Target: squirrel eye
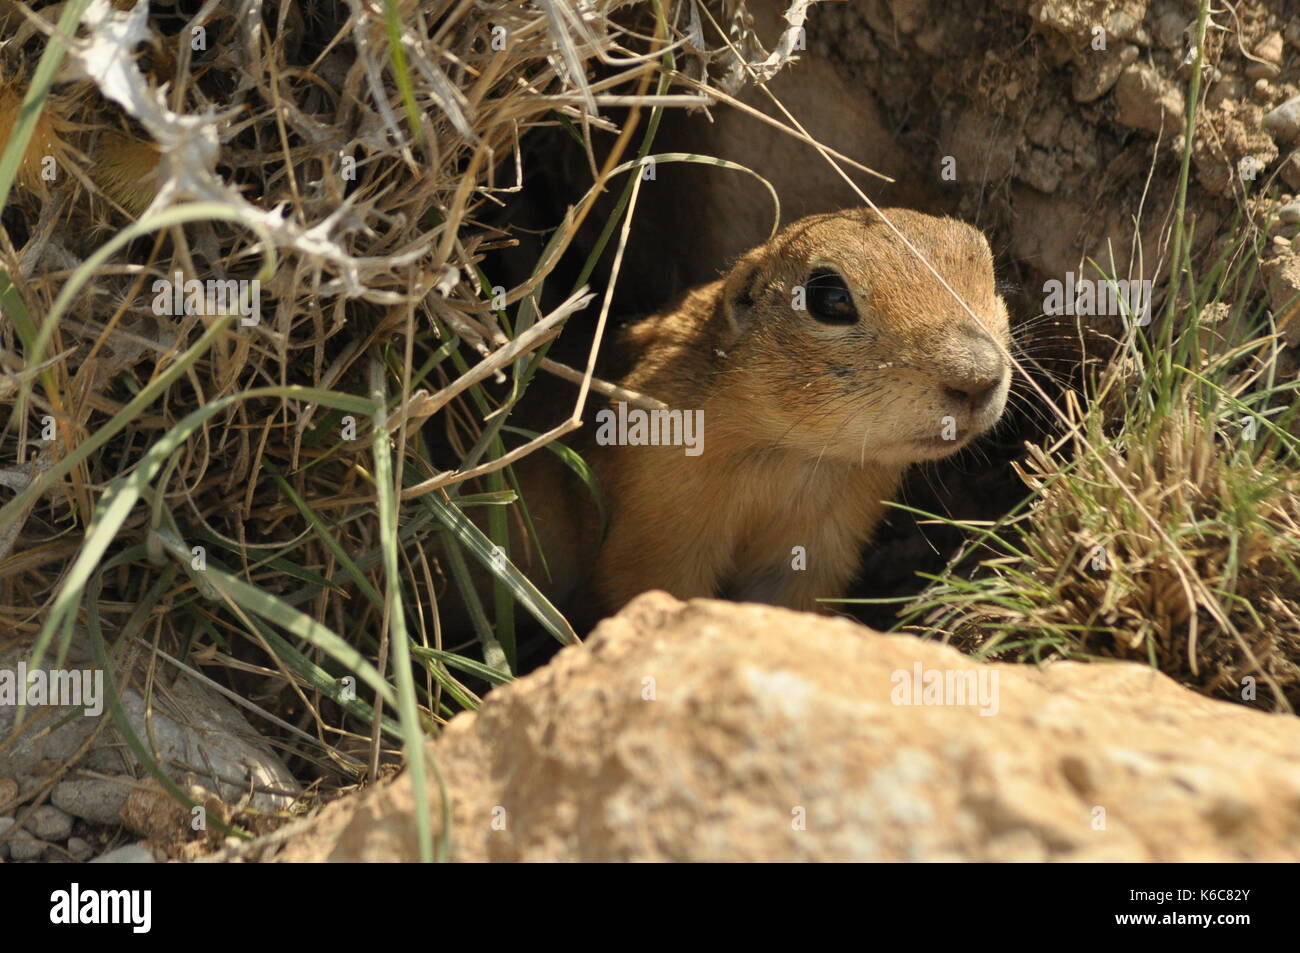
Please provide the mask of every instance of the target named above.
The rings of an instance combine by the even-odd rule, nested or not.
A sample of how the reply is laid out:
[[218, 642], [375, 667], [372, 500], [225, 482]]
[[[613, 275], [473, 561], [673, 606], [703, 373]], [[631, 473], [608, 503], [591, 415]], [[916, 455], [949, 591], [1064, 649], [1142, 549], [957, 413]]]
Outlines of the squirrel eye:
[[823, 323], [839, 325], [855, 323], [858, 319], [858, 314], [853, 302], [852, 295], [843, 279], [837, 272], [827, 269], [817, 269], [811, 274], [807, 283], [807, 307], [813, 317]]

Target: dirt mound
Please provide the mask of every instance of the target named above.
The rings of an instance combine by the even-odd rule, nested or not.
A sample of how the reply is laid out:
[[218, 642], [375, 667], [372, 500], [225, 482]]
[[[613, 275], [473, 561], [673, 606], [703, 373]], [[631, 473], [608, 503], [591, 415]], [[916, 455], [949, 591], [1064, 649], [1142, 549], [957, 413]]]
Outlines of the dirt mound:
[[[1127, 265], [1134, 248], [1134, 219], [1143, 219], [1145, 246], [1140, 268], [1149, 278], [1161, 272], [1159, 233], [1177, 176], [1183, 146], [1184, 98], [1195, 54], [1196, 4], [1162, 0], [1070, 0], [934, 3], [923, 0], [869, 0], [863, 3], [818, 7], [809, 36], [811, 52], [837, 64], [843, 75], [876, 95], [901, 143], [937, 176], [943, 156], [955, 158], [955, 177], [941, 180], [958, 195], [962, 214], [1000, 232], [1012, 257], [1038, 274], [1056, 277], [1088, 258]], [[1223, 21], [1207, 31], [1202, 105], [1193, 141], [1192, 167], [1197, 185], [1188, 202], [1210, 234], [1222, 215], [1280, 175], [1291, 188], [1300, 188], [1300, 166], [1287, 128], [1264, 117], [1299, 93], [1300, 17], [1291, 5], [1247, 2], [1215, 17]]]

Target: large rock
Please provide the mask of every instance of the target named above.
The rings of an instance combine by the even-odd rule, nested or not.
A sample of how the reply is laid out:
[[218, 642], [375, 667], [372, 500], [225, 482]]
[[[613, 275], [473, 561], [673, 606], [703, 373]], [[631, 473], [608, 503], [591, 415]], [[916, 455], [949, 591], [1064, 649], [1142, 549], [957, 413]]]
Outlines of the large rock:
[[[432, 748], [452, 796], [452, 857], [461, 860], [681, 860], [1300, 860], [1300, 721], [1201, 697], [1137, 664], [982, 665], [940, 644], [871, 632], [855, 624], [767, 607], [701, 600], [683, 604], [662, 593], [648, 593], [599, 626], [587, 644], [563, 650], [548, 667], [492, 694], [478, 714], [460, 715]], [[291, 860], [404, 860], [416, 857], [409, 776], [333, 805], [280, 855]], [[917, 704], [910, 684], [918, 672], [987, 691], [958, 705]]]

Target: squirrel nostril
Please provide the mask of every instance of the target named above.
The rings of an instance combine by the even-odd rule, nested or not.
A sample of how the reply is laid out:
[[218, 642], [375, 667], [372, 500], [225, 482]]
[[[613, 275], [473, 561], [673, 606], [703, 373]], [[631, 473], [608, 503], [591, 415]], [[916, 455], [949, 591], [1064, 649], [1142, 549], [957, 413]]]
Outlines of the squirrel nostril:
[[979, 381], [957, 385], [945, 385], [944, 390], [945, 396], [959, 403], [968, 404], [974, 410], [978, 410], [987, 404], [998, 386], [998, 382]]

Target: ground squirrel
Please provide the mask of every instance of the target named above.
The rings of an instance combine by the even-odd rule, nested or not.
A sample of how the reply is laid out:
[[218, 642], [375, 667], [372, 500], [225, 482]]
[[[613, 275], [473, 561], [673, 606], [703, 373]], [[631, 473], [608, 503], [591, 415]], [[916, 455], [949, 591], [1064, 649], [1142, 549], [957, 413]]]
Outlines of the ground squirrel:
[[938, 271], [979, 320], [967, 312], [877, 214], [866, 208], [803, 218], [739, 259], [725, 278], [688, 292], [674, 307], [629, 325], [615, 344], [630, 370], [619, 384], [664, 402], [675, 414], [668, 445], [649, 445], [637, 411], [588, 407], [579, 448], [596, 471], [609, 506], [604, 543], [594, 531], [586, 496], [549, 453], [533, 453], [521, 479], [550, 564], [567, 566], [546, 587], [561, 604], [573, 591], [586, 615], [614, 612], [637, 593], [659, 587], [679, 597], [716, 596], [815, 610], [819, 599], [841, 597], [858, 570], [860, 554], [910, 463], [947, 457], [996, 423], [1005, 405], [1009, 383], [1007, 310], [996, 290], [991, 252], [981, 232], [958, 221], [895, 208], [882, 213]]

